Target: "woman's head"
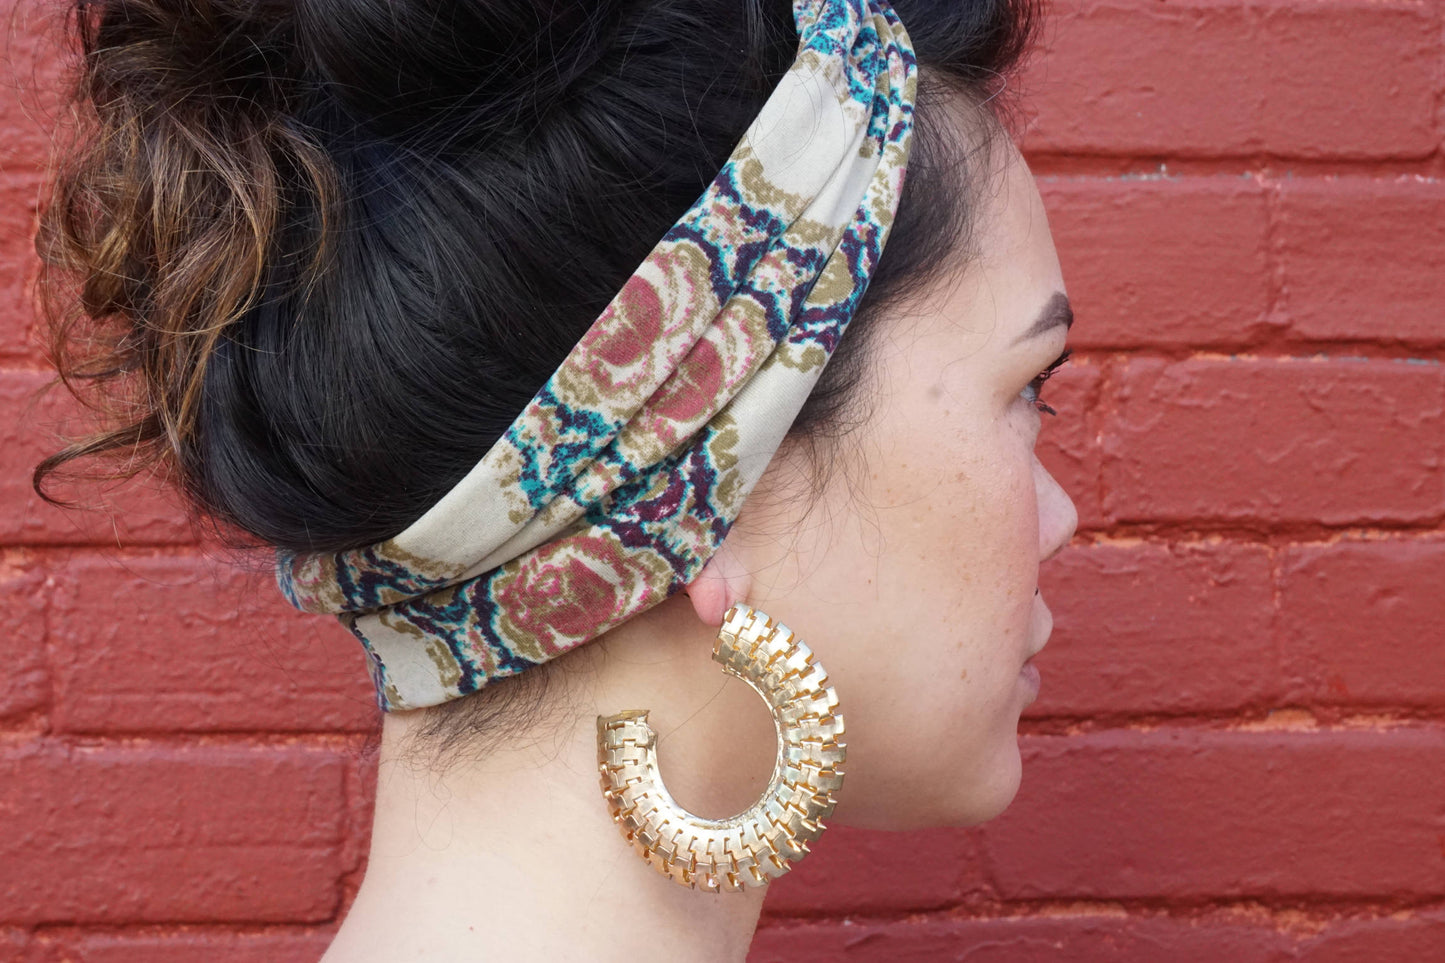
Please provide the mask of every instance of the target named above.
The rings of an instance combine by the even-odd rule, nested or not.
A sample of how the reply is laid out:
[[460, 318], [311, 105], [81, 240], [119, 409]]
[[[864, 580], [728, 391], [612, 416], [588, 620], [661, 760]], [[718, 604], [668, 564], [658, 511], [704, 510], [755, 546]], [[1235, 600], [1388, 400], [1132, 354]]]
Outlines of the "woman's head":
[[[235, 530], [284, 548], [314, 550], [360, 546], [394, 535], [438, 499], [495, 440], [677, 215], [696, 198], [794, 56], [789, 4], [558, 4], [558, 10], [479, 3], [87, 3], [80, 16], [89, 51], [84, 91], [96, 106], [100, 128], [77, 155], [47, 217], [43, 246], [55, 264], [81, 274], [85, 310], [111, 338], [101, 369], [139, 374], [119, 431], [98, 443], [166, 460], [202, 512]], [[995, 119], [981, 105], [1027, 43], [1031, 5], [898, 3], [917, 44], [923, 85], [913, 163], [889, 249], [858, 319], [793, 430], [796, 441], [820, 441], [858, 424], [868, 412], [869, 342], [910, 297], [968, 261], [996, 157], [984, 148]], [[477, 36], [487, 56], [457, 40]], [[962, 122], [951, 108], [975, 107]]]
[[1039, 564], [1070, 541], [1077, 519], [1073, 504], [1033, 453], [1045, 412], [1040, 379], [1060, 360], [1071, 315], [1043, 206], [1025, 162], [1007, 145], [998, 145], [998, 164], [979, 210], [976, 255], [962, 275], [937, 281], [909, 309], [889, 314], [870, 347], [870, 417], [848, 438], [853, 454], [816, 498], [801, 498], [785, 460], [765, 476], [722, 550], [689, 591], [702, 620], [716, 625], [728, 606], [742, 600], [784, 619], [808, 638], [837, 687], [849, 728], [849, 781], [839, 818], [867, 825], [978, 823], [997, 814], [1011, 801], [1021, 775], [1016, 734], [1019, 713], [1037, 696], [1037, 676], [1023, 664], [1046, 644], [1053, 620], [1038, 590]]

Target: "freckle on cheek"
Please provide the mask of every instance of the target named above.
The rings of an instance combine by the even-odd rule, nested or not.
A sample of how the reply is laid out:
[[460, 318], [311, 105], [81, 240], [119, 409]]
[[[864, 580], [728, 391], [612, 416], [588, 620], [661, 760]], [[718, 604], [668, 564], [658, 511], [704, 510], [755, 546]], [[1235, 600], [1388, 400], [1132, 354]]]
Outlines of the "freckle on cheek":
[[968, 676], [968, 671], [966, 668], [961, 671], [960, 676], [960, 680], [966, 680]]

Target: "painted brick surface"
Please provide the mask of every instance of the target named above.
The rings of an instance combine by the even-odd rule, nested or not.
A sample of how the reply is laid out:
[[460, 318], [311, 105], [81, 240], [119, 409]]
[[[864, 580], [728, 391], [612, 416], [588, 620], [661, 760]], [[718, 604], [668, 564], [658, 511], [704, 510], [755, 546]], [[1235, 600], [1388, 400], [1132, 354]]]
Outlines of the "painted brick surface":
[[39, 173], [28, 176], [16, 174], [0, 178], [0, 362], [24, 363], [39, 357], [33, 330], [36, 318], [28, 299], [29, 286], [36, 266], [32, 255], [36, 208], [42, 183]]
[[853, 921], [766, 926], [759, 931], [748, 963], [805, 963], [838, 960], [860, 963], [930, 963], [967, 959], [968, 963], [1132, 963], [1288, 963], [1378, 963], [1383, 960], [1433, 960], [1445, 953], [1445, 915], [1438, 911], [1400, 914], [1394, 919], [1368, 918], [1328, 922], [1261, 918], [1259, 913], [1212, 914], [1184, 919], [1066, 911], [1037, 916], [884, 923]]
[[29, 939], [28, 934], [22, 930], [14, 929], [0, 930], [0, 959], [20, 961], [24, 958]]
[[179, 749], [127, 745], [99, 748], [41, 745], [0, 749], [0, 816], [8, 827], [0, 842], [0, 920], [23, 924], [62, 922], [118, 924], [133, 922], [313, 922], [328, 919], [337, 906], [344, 793], [342, 762], [324, 751], [200, 746]]
[[808, 924], [760, 930], [748, 963], [796, 963], [806, 961], [842, 960], [851, 963], [932, 963], [955, 960], [982, 963], [1134, 963], [1273, 963], [1287, 959], [1288, 937], [1272, 929], [1241, 922], [1219, 921], [1196, 926], [1184, 921], [1070, 914], [1061, 916], [929, 921], [921, 924], [877, 923]]
[[5, 665], [5, 685], [0, 688], [0, 727], [7, 717], [15, 717], [42, 708], [49, 699], [49, 686], [42, 587], [44, 579], [39, 572], [7, 570], [0, 565], [0, 610], [6, 615], [4, 630], [0, 635], [0, 664]]
[[[1023, 719], [1024, 785], [1012, 809], [989, 825], [894, 834], [837, 827], [769, 896], [750, 960], [1014, 963], [1365, 963], [1445, 960], [1445, 591], [1445, 7], [1434, 0], [1060, 0], [1048, 10], [1044, 49], [1024, 76], [1024, 149], [1037, 172], [1075, 310], [1076, 363], [1053, 380], [1038, 456], [1077, 500], [1081, 535], [1040, 577], [1057, 629], [1041, 661], [1044, 693]], [[0, 663], [0, 963], [301, 963], [319, 958], [364, 865], [375, 770], [355, 748], [374, 715], [357, 648], [336, 624], [298, 616], [277, 599], [264, 571], [242, 575], [211, 559], [172, 500], [135, 485], [82, 497], [104, 511], [63, 513], [33, 496], [28, 475], [78, 409], [58, 395], [35, 400], [46, 375], [26, 290], [36, 272], [30, 236], [60, 90], [52, 4], [0, 0], [7, 28], [0, 105]]]
[[1445, 368], [1438, 364], [1323, 358], [1255, 359], [1236, 357], [1168, 363], [1152, 359], [1127, 362], [1115, 374], [1115, 409], [1104, 430], [1104, 512], [1119, 520], [1187, 522], [1193, 520], [1237, 522], [1263, 526], [1278, 522], [1335, 525], [1378, 523], [1427, 523], [1445, 514]]
[[1079, 321], [1069, 340], [1077, 348], [1134, 348], [1231, 346], [1252, 343], [1270, 332], [1270, 281], [1266, 243], [1267, 191], [1259, 179], [1237, 175], [1208, 177], [1044, 178], [1039, 187], [1048, 209], [1069, 295]]
[[51, 153], [52, 139], [48, 130], [52, 118], [58, 117], [65, 99], [66, 87], [62, 79], [63, 56], [59, 55], [54, 8], [24, 0], [6, 0], [0, 8], [5, 14], [4, 85], [0, 108], [0, 176], [9, 179], [42, 169]]
[[[55, 661], [55, 727], [66, 732], [224, 731], [231, 730], [316, 731], [366, 729], [375, 724], [378, 714], [361, 647], [335, 620], [306, 617], [283, 601], [268, 572], [244, 573], [223, 562], [188, 556], [105, 558], [77, 556], [51, 573], [54, 585], [49, 634]], [[92, 620], [85, 614], [97, 607], [135, 610], [135, 617], [124, 620]]]
[[1445, 810], [1445, 728], [1434, 725], [1387, 731], [1215, 731], [1184, 729], [1104, 732], [1074, 737], [1029, 737], [1024, 742], [1028, 779], [1010, 811], [980, 830], [987, 862], [1000, 895], [1019, 899], [1242, 898], [1359, 898], [1378, 893], [1432, 900], [1445, 896]]
[[127, 544], [180, 543], [194, 541], [193, 532], [178, 508], [175, 499], [138, 480], [108, 491], [95, 487], [60, 492], [90, 510], [68, 512], [42, 501], [32, 490], [31, 475], [35, 464], [61, 447], [56, 440], [72, 432], [78, 408], [59, 391], [42, 391], [51, 377], [38, 371], [0, 369], [0, 505], [0, 545], [47, 545], [62, 544], [104, 546]]
[[1163, 4], [1137, 0], [1065, 0], [1053, 6], [1049, 50], [1022, 87], [1032, 95], [1039, 124], [1028, 146], [1037, 151], [1086, 154], [1236, 156], [1263, 153], [1308, 158], [1423, 158], [1439, 146], [1435, 98], [1439, 81], [1440, 22], [1434, 5], [1401, 0], [1366, 4], [1355, 0], [1263, 4], [1210, 0]]
[[1439, 705], [1445, 682], [1445, 539], [1386, 539], [1291, 547], [1282, 553], [1280, 634], [1282, 667], [1291, 704], [1402, 706], [1429, 709]]
[[1439, 346], [1445, 339], [1445, 271], [1441, 270], [1440, 252], [1445, 249], [1445, 182], [1412, 177], [1381, 179], [1328, 177], [1284, 180], [1280, 185], [1278, 247], [1283, 280], [1283, 309], [1296, 338]]
[[[835, 845], [821, 846], [789, 874], [770, 886], [765, 913], [779, 916], [824, 913], [838, 914], [901, 911], [942, 907], [958, 901], [967, 892], [978, 891], [984, 884], [976, 841], [964, 831], [923, 831], [898, 833], [863, 830], [837, 826]], [[912, 859], [899, 860], [899, 853], [918, 854]]]
[[1305, 963], [1372, 963], [1383, 960], [1432, 960], [1445, 956], [1445, 913], [1438, 908], [1421, 912], [1402, 912], [1390, 918], [1345, 919], [1324, 927], [1318, 935], [1302, 941], [1294, 958]]
[[35, 963], [196, 963], [219, 960], [229, 963], [315, 963], [324, 952], [329, 939], [326, 933], [268, 933], [250, 934], [198, 929], [187, 929], [176, 933], [100, 934], [68, 934], [61, 938], [47, 941], [34, 956]]
[[1056, 614], [1053, 637], [1037, 660], [1045, 682], [1039, 700], [1028, 710], [1030, 715], [1088, 716], [1130, 713], [1179, 715], [1217, 713], [1270, 704], [1280, 695], [1280, 672], [1271, 635], [1274, 607], [1269, 555], [1262, 546], [1226, 543], [1166, 544], [1137, 543], [1080, 545], [1046, 563], [1041, 578], [1043, 594]]

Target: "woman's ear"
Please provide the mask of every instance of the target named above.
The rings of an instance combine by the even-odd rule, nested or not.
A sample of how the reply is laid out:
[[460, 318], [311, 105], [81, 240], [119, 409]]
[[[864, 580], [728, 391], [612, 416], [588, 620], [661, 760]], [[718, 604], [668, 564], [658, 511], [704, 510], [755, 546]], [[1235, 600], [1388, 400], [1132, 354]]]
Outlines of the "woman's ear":
[[714, 628], [721, 625], [728, 610], [734, 605], [746, 601], [751, 590], [751, 576], [748, 570], [729, 549], [726, 540], [694, 580], [684, 590], [689, 597], [698, 616], [704, 623]]

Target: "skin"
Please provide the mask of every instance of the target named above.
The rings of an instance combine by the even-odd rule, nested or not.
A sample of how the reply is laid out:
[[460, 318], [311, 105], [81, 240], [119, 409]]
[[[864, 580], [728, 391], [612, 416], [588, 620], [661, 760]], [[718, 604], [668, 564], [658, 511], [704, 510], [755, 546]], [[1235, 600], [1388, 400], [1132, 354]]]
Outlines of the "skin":
[[702, 816], [723, 817], [748, 807], [767, 782], [776, 752], [771, 718], [755, 694], [708, 658], [725, 608], [741, 600], [786, 621], [814, 650], [836, 688], [847, 725], [847, 776], [831, 823], [890, 829], [977, 824], [1005, 810], [1020, 784], [1017, 718], [1037, 694], [1022, 669], [1047, 640], [1053, 621], [1037, 589], [1039, 564], [1067, 544], [1076, 526], [1075, 507], [1033, 455], [1042, 417], [1028, 386], [1064, 348], [1065, 326], [1025, 335], [1064, 285], [1042, 204], [1027, 165], [1005, 141], [979, 225], [978, 258], [893, 317], [877, 320], [872, 417], [845, 441], [849, 451], [819, 497], [800, 497], [800, 460], [780, 455], [758, 486], [726, 544], [688, 591], [554, 663], [556, 705], [537, 725], [498, 750], [439, 771], [416, 762], [405, 741], [418, 713], [389, 715], [384, 724], [371, 855], [364, 884], [325, 961], [577, 960], [580, 946], [592, 961], [744, 960], [766, 890], [713, 897], [683, 889], [655, 874], [627, 846], [606, 812], [596, 777], [595, 717], [628, 708], [650, 708], [667, 786], [681, 805]]

